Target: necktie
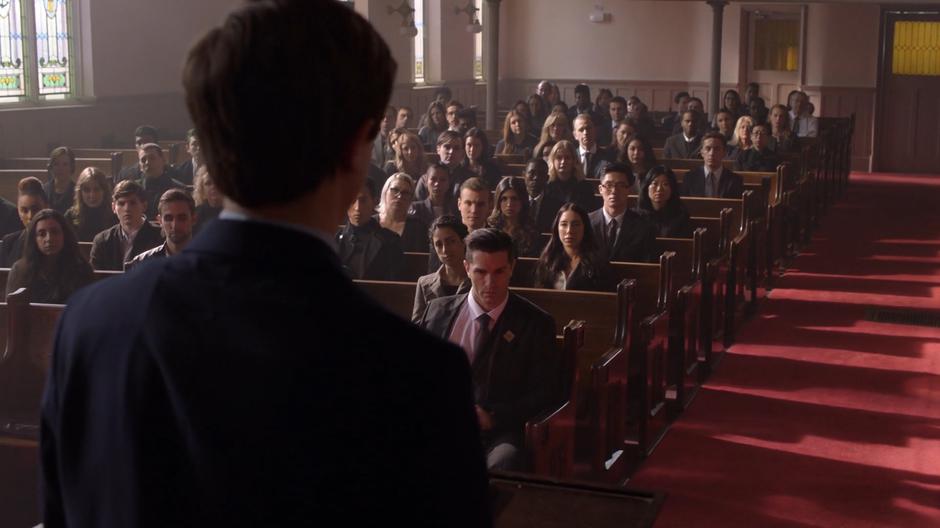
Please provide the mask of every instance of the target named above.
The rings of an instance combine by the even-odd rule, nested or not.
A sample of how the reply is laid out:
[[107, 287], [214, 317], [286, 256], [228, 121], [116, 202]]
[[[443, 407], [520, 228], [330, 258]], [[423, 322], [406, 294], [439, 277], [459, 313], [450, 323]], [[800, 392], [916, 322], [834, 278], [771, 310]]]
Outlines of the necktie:
[[590, 173], [589, 169], [590, 165], [591, 152], [587, 151], [584, 154], [584, 159], [583, 170], [586, 176], [590, 178]]
[[607, 240], [608, 246], [608, 250], [611, 255], [613, 254], [617, 233], [618, 225], [616, 220], [612, 219], [608, 225]]
[[715, 197], [714, 175], [710, 172], [708, 172], [705, 179], [706, 193], [706, 197]]
[[473, 348], [473, 356], [471, 359], [471, 363], [481, 354], [488, 340], [490, 332], [490, 324], [491, 319], [489, 315], [484, 313], [479, 316], [476, 319], [477, 328]]

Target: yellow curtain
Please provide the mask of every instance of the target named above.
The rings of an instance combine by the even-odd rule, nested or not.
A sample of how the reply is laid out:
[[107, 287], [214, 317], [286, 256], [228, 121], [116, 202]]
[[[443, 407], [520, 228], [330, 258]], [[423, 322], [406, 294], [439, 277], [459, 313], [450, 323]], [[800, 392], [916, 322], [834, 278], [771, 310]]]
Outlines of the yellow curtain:
[[798, 70], [799, 44], [799, 21], [795, 20], [765, 19], [760, 19], [755, 22], [754, 70], [794, 71]]
[[896, 21], [894, 28], [894, 34], [892, 68], [892, 73], [898, 75], [940, 76], [940, 22]]

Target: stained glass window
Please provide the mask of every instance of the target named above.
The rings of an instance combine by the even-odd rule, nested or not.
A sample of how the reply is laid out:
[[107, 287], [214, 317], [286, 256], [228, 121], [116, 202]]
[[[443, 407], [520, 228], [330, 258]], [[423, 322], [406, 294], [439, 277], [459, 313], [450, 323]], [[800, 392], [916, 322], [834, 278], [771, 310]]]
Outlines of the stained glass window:
[[892, 68], [892, 73], [896, 75], [940, 76], [940, 22], [900, 21], [895, 21], [894, 34]]
[[414, 12], [413, 14], [415, 27], [417, 28], [417, 34], [414, 38], [414, 83], [425, 83], [425, 39], [424, 0], [414, 0]]
[[[483, 34], [482, 31], [474, 34], [475, 49], [473, 67], [474, 75], [474, 79], [481, 81], [484, 79], [483, 70]], [[475, 0], [475, 6], [478, 10], [476, 14], [477, 19], [482, 25], [483, 21], [483, 0]]]
[[67, 0], [34, 0], [37, 55], [39, 83], [39, 95], [62, 94], [67, 94], [71, 92], [71, 38], [69, 30], [69, 13]]
[[0, 0], [0, 97], [14, 97], [26, 95], [23, 28], [24, 22], [20, 0]]

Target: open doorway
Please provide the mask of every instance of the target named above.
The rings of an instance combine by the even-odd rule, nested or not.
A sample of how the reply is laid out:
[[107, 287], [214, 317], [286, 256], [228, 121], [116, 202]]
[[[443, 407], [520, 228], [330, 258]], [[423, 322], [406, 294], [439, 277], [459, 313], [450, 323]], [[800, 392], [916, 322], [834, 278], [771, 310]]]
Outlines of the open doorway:
[[741, 85], [754, 81], [760, 85], [760, 94], [768, 107], [778, 103], [786, 104], [787, 95], [790, 91], [798, 89], [802, 85], [804, 19], [802, 6], [797, 5], [748, 5], [742, 6], [741, 27], [741, 55], [739, 77], [744, 80]]

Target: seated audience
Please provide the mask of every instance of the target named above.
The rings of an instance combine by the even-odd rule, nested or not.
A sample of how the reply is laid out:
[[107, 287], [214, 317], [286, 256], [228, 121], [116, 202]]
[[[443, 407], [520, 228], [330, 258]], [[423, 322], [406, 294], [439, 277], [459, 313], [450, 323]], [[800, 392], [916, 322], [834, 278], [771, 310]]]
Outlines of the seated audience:
[[578, 162], [578, 156], [574, 143], [566, 140], [557, 143], [553, 148], [549, 157], [549, 179], [545, 191], [545, 202], [542, 206], [556, 212], [563, 203], [573, 202], [588, 210], [593, 209], [597, 201], [593, 186], [585, 180], [582, 164]]
[[616, 140], [616, 135], [618, 127], [627, 119], [626, 108], [627, 104], [626, 99], [621, 96], [616, 96], [611, 99], [608, 105], [608, 121], [610, 126], [609, 131], [612, 140], [610, 144], [614, 144]]
[[533, 159], [541, 159], [547, 163], [549, 162], [549, 158], [551, 151], [556, 143], [556, 142], [549, 139], [543, 142], [541, 142], [537, 145], [533, 154]]
[[770, 113], [771, 132], [772, 136], [769, 142], [769, 148], [778, 154], [792, 152], [798, 149], [798, 146], [795, 135], [792, 131], [789, 111], [786, 106], [779, 104], [773, 106]]
[[666, 238], [691, 238], [693, 230], [690, 217], [684, 205], [682, 204], [679, 185], [675, 175], [671, 169], [663, 166], [657, 166], [650, 171], [644, 180], [638, 197], [637, 210], [644, 218], [655, 226], [656, 236]]
[[556, 142], [564, 140], [574, 141], [570, 121], [564, 113], [558, 112], [552, 112], [546, 119], [543, 125], [540, 136], [540, 143], [544, 143], [550, 140]]
[[[404, 134], [408, 133], [408, 130], [403, 128], [395, 128], [388, 132], [386, 141], [390, 149], [388, 159], [383, 167], [386, 177], [397, 172], [396, 167], [396, 161], [400, 152], [400, 140]], [[423, 152], [423, 145], [422, 147], [422, 154]]]
[[117, 224], [118, 220], [113, 211], [111, 201], [111, 186], [109, 180], [102, 170], [92, 167], [87, 167], [81, 173], [75, 186], [73, 206], [64, 214], [80, 242], [91, 242], [97, 234]]
[[532, 131], [533, 135], [537, 135], [543, 128], [544, 122], [548, 115], [548, 113], [545, 100], [538, 94], [534, 93], [529, 96], [527, 100], [531, 116], [531, 120], [529, 129]]
[[696, 129], [699, 134], [703, 134], [709, 130], [709, 121], [708, 116], [705, 111], [704, 103], [699, 97], [690, 97], [688, 105], [688, 109], [696, 113], [697, 121]]
[[759, 95], [760, 87], [758, 83], [754, 82], [749, 82], [746, 88], [744, 102], [744, 109], [745, 113], [749, 115], [749, 106], [752, 100], [760, 96]]
[[457, 120], [458, 112], [465, 108], [462, 103], [456, 100], [450, 100], [445, 105], [446, 110], [445, 114], [448, 125], [448, 130], [458, 132], [458, 125]]
[[633, 177], [636, 181], [638, 187], [642, 183], [642, 179], [651, 168], [657, 165], [657, 161], [654, 150], [646, 140], [637, 137], [629, 141], [626, 150], [625, 155], [620, 161], [626, 163], [630, 169]]
[[186, 139], [186, 149], [191, 158], [180, 164], [176, 169], [178, 180], [186, 185], [194, 185], [196, 174], [199, 168], [205, 165], [205, 161], [202, 155], [201, 145], [195, 129], [191, 129], [187, 132]]
[[754, 171], [775, 172], [779, 163], [777, 155], [773, 150], [769, 148], [769, 140], [770, 134], [768, 124], [761, 123], [753, 126], [751, 132], [751, 148], [738, 155], [735, 159], [735, 169], [741, 171]]
[[159, 210], [158, 221], [165, 236], [165, 242], [136, 256], [126, 263], [124, 270], [128, 270], [146, 260], [168, 257], [179, 254], [189, 243], [192, 239], [194, 226], [197, 219], [196, 214], [195, 202], [191, 196], [181, 189], [170, 189], [161, 196], [158, 205]]
[[692, 159], [698, 157], [701, 146], [701, 140], [700, 129], [698, 128], [700, 120], [696, 111], [692, 110], [688, 110], [682, 114], [681, 125], [682, 131], [668, 138], [665, 143], [663, 155], [665, 159]]
[[521, 113], [514, 110], [508, 113], [504, 122], [502, 138], [496, 145], [495, 150], [496, 154], [517, 154], [522, 155], [525, 160], [531, 157], [533, 149], [536, 145], [537, 139], [529, 133], [531, 121], [526, 119]]
[[[143, 146], [149, 144], [159, 144], [159, 134], [157, 128], [150, 125], [139, 125], [134, 132], [134, 145], [138, 152], [138, 155]], [[119, 181], [130, 180], [140, 180], [142, 176], [138, 157], [131, 165], [124, 167], [114, 179], [115, 186]]]
[[411, 107], [403, 106], [398, 109], [398, 111], [396, 119], [395, 128], [410, 128], [413, 113]]
[[[19, 180], [17, 190], [17, 209], [20, 221], [23, 226], [29, 226], [32, 218], [40, 211], [48, 208], [48, 203], [41, 181], [34, 177], [29, 177]], [[0, 243], [0, 268], [10, 268], [14, 262], [20, 259], [26, 242], [27, 230], [25, 228], [6, 234]]]
[[798, 137], [816, 137], [819, 133], [819, 119], [814, 117], [810, 109], [809, 96], [804, 92], [798, 92], [793, 97], [793, 109], [790, 113], [790, 117], [793, 121], [793, 133]]
[[75, 154], [69, 147], [57, 147], [50, 154], [47, 168], [49, 177], [43, 186], [50, 208], [64, 214], [74, 204], [74, 191], [75, 187], [74, 174], [76, 169]]
[[457, 205], [463, 222], [470, 232], [486, 227], [486, 222], [491, 212], [492, 206], [492, 194], [488, 186], [480, 178], [469, 178], [460, 187]]
[[[440, 163], [447, 168], [450, 174], [450, 181], [453, 197], [457, 197], [460, 185], [474, 175], [463, 165], [465, 155], [464, 138], [456, 132], [448, 130], [439, 135], [436, 150]], [[428, 197], [427, 181], [423, 176], [416, 187], [415, 199], [422, 200]]]
[[[441, 86], [434, 90], [434, 98], [430, 104], [436, 103], [441, 105], [440, 107], [443, 114], [446, 103], [452, 99], [452, 92], [447, 86]], [[420, 117], [418, 125], [419, 129], [429, 125], [430, 121], [430, 117], [429, 112]], [[426, 145], [433, 145], [436, 141], [434, 142], [426, 143]]]
[[589, 114], [579, 114], [574, 121], [574, 135], [578, 145], [578, 158], [586, 178], [599, 179], [603, 174], [605, 166], [616, 159], [616, 149], [600, 147], [597, 142], [597, 129]]
[[145, 216], [146, 206], [146, 194], [142, 186], [133, 180], [123, 180], [116, 185], [112, 197], [112, 207], [119, 223], [99, 233], [94, 237], [90, 255], [90, 262], [95, 270], [123, 271], [125, 263], [144, 251], [160, 245], [163, 241], [161, 230], [148, 222]]
[[466, 240], [465, 264], [471, 283], [471, 292], [431, 300], [419, 324], [425, 330], [463, 347], [472, 369], [476, 400], [476, 409], [489, 470], [511, 470], [520, 468], [525, 422], [562, 401], [561, 391], [563, 374], [555, 340], [555, 322], [551, 316], [533, 304], [508, 290], [516, 258], [512, 239], [497, 229], [482, 229], [469, 234]]
[[195, 182], [193, 196], [196, 207], [196, 224], [194, 229], [197, 233], [206, 225], [211, 221], [217, 219], [223, 208], [223, 197], [208, 171], [207, 167], [204, 165], [197, 171]]
[[649, 114], [647, 106], [637, 96], [633, 96], [628, 99], [628, 110], [627, 117], [632, 120], [635, 124], [637, 135], [645, 138], [649, 138], [653, 137], [655, 130], [655, 124]]
[[606, 261], [623, 261], [646, 262], [654, 260], [656, 251], [655, 240], [656, 234], [652, 225], [629, 207], [629, 196], [634, 188], [634, 178], [628, 166], [618, 163], [609, 165], [598, 188], [603, 201], [602, 207], [590, 213], [590, 227]]
[[469, 173], [484, 180], [491, 189], [497, 185], [501, 177], [502, 170], [498, 163], [492, 158], [486, 134], [482, 129], [473, 127], [464, 134], [464, 144], [466, 156], [463, 165]]
[[418, 134], [421, 141], [424, 146], [429, 149], [437, 143], [438, 137], [441, 133], [448, 129], [444, 104], [434, 100], [429, 106], [424, 120], [427, 123], [419, 129]]
[[590, 87], [586, 84], [581, 83], [575, 86], [575, 104], [567, 109], [566, 115], [569, 122], [573, 123], [578, 115], [583, 114], [590, 116], [593, 123], [597, 124], [604, 120], [602, 116], [594, 112], [594, 103], [591, 98]]
[[532, 129], [530, 125], [532, 118], [532, 114], [527, 102], [520, 99], [516, 101], [510, 111], [514, 111], [522, 117], [525, 122], [525, 125], [530, 132]]
[[429, 230], [432, 246], [440, 265], [436, 271], [418, 278], [413, 309], [412, 321], [418, 323], [423, 316], [429, 302], [437, 298], [456, 295], [468, 292], [470, 288], [470, 283], [464, 263], [465, 251], [464, 240], [469, 233], [458, 217], [446, 215], [436, 219]]
[[428, 230], [428, 224], [417, 218], [408, 214], [413, 201], [414, 181], [407, 173], [396, 173], [387, 179], [381, 191], [378, 213], [374, 215], [380, 226], [398, 235], [401, 239], [400, 245], [403, 251], [410, 252], [427, 252], [429, 245], [427, 236]]
[[373, 216], [379, 191], [368, 178], [356, 199], [347, 209], [347, 222], [336, 235], [337, 253], [344, 268], [350, 277], [354, 279], [385, 280], [397, 280], [403, 264], [404, 255], [401, 246], [401, 238], [395, 233], [383, 228]]
[[537, 231], [530, 216], [528, 195], [525, 185], [522, 180], [508, 175], [502, 179], [496, 187], [495, 194], [495, 205], [487, 223], [489, 227], [499, 229], [510, 235], [516, 245], [517, 255], [525, 257], [537, 256], [541, 249], [540, 244], [540, 235]]
[[748, 114], [755, 122], [767, 122], [768, 111], [764, 99], [760, 97], [756, 97], [750, 100]]
[[397, 115], [396, 109], [389, 105], [386, 108], [383, 118], [380, 123], [379, 133], [373, 142], [371, 158], [372, 163], [378, 167], [384, 167], [385, 163], [393, 159], [393, 151], [388, 139], [388, 134], [394, 127]]
[[749, 116], [741, 116], [736, 122], [734, 137], [727, 144], [728, 148], [728, 152], [726, 153], [727, 159], [732, 159], [736, 160], [739, 155], [751, 148], [751, 132], [753, 125], [753, 119]]
[[735, 124], [735, 120], [731, 112], [723, 109], [716, 113], [715, 121], [715, 130], [723, 134], [729, 142], [734, 138]]
[[93, 270], [80, 252], [76, 238], [64, 216], [56, 210], [44, 209], [35, 215], [27, 228], [23, 256], [12, 265], [6, 284], [6, 294], [14, 292], [20, 288], [27, 288], [30, 302], [35, 303], [64, 304], [74, 291], [92, 282], [93, 278]]
[[742, 177], [722, 167], [722, 161], [725, 157], [726, 149], [724, 136], [715, 131], [704, 136], [701, 149], [704, 165], [691, 170], [685, 175], [681, 191], [683, 196], [726, 198], [739, 199], [744, 189]]
[[546, 233], [550, 231], [555, 212], [550, 207], [543, 207], [545, 200], [545, 190], [548, 180], [548, 163], [541, 158], [530, 160], [525, 167], [524, 180], [528, 196], [530, 217], [536, 230], [539, 234]]
[[458, 212], [450, 183], [450, 174], [446, 166], [437, 161], [428, 165], [422, 180], [427, 182], [429, 193], [427, 198], [413, 203], [410, 214], [425, 224], [430, 226], [437, 217], [445, 215], [458, 215]]
[[534, 287], [563, 290], [611, 291], [613, 287], [609, 266], [596, 241], [592, 230], [588, 213], [575, 203], [566, 203], [559, 210], [553, 223], [550, 240], [542, 252], [537, 265]]
[[184, 186], [176, 177], [176, 171], [166, 161], [162, 148], [157, 144], [150, 143], [142, 146], [139, 152], [139, 162], [142, 176], [137, 182], [145, 191], [147, 198], [146, 214], [148, 219], [157, 217], [158, 212], [158, 202], [163, 193], [172, 188], [183, 188]]
[[724, 106], [719, 110], [726, 111], [732, 115], [732, 120], [736, 120], [740, 117], [745, 114], [740, 95], [735, 89], [729, 89], [724, 93], [723, 100]]
[[662, 124], [664, 129], [668, 131], [672, 134], [675, 134], [681, 131], [681, 124], [682, 116], [687, 109], [690, 98], [690, 94], [685, 91], [680, 91], [674, 95], [674, 103], [676, 106], [676, 112], [664, 118]]
[[419, 137], [413, 133], [405, 130], [397, 140], [397, 146], [395, 150], [395, 157], [394, 162], [387, 164], [386, 173], [390, 176], [396, 173], [406, 173], [414, 180], [418, 179], [426, 172], [427, 164], [423, 146]]
[[614, 142], [611, 146], [616, 147], [618, 153], [618, 157], [621, 158], [625, 155], [627, 145], [633, 138], [638, 137], [636, 123], [631, 118], [627, 118], [620, 123], [614, 132]]
[[476, 114], [476, 110], [473, 108], [464, 108], [457, 111], [455, 125], [451, 128], [463, 136], [471, 129], [477, 127]]
[[0, 239], [8, 234], [18, 232], [24, 227], [20, 219], [16, 205], [4, 198], [0, 197]]

